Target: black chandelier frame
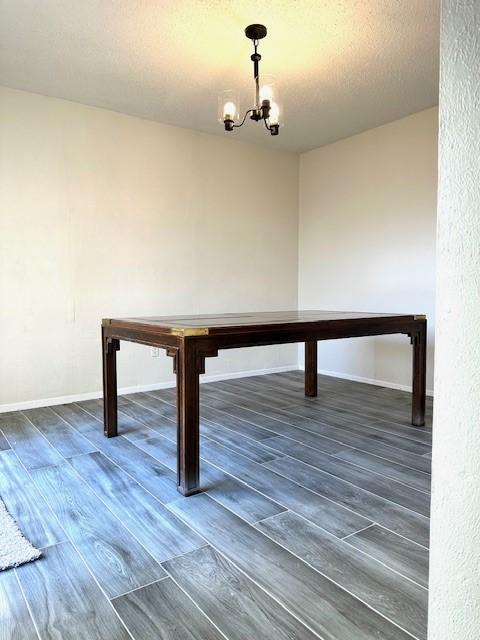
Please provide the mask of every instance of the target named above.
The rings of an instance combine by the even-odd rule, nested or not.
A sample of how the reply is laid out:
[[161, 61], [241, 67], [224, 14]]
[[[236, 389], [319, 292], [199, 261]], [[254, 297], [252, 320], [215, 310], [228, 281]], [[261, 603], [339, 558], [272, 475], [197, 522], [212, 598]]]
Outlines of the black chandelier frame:
[[279, 135], [279, 123], [271, 124], [268, 121], [270, 114], [271, 104], [269, 99], [263, 99], [260, 105], [260, 88], [259, 63], [262, 57], [258, 51], [259, 41], [267, 35], [267, 29], [264, 25], [258, 24], [253, 24], [246, 27], [245, 32], [246, 37], [253, 41], [254, 52], [250, 57], [253, 63], [254, 78], [255, 84], [255, 107], [251, 109], [247, 110], [242, 120], [239, 124], [235, 124], [234, 120], [228, 117], [223, 120], [226, 131], [232, 131], [243, 126], [248, 116], [254, 121], [259, 121], [263, 120], [265, 126], [272, 136]]

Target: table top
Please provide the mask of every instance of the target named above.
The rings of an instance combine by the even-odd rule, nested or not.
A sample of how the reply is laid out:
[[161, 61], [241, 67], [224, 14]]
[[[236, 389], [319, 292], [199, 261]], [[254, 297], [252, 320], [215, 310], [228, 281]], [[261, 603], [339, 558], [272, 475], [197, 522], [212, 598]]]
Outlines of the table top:
[[159, 316], [104, 319], [102, 324], [114, 327], [134, 328], [154, 330], [159, 333], [166, 333], [183, 336], [207, 335], [221, 333], [235, 329], [252, 329], [256, 327], [270, 327], [274, 325], [293, 326], [306, 323], [340, 322], [345, 321], [383, 319], [397, 319], [414, 320], [425, 319], [424, 315], [334, 311], [318, 310], [306, 310], [304, 311], [287, 311], [236, 313], [201, 315]]

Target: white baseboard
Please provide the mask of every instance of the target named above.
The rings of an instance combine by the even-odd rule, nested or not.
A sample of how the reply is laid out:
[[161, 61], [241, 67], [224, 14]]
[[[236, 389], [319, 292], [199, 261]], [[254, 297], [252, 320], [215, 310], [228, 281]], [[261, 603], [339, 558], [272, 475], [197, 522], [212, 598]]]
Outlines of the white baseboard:
[[[0, 413], [37, 408], [101, 398], [103, 394], [101, 390], [91, 392], [39, 399], [7, 404], [0, 405]], [[300, 370], [304, 368], [294, 365], [269, 368], [200, 376], [200, 383], [204, 383], [283, 372]], [[411, 391], [411, 386], [343, 373], [318, 369], [318, 373], [327, 376], [405, 391]], [[165, 382], [129, 387], [119, 388], [118, 393], [120, 395], [175, 387], [175, 380]], [[427, 396], [433, 396], [433, 390], [427, 389]]]
[[[322, 375], [369, 384], [394, 389], [411, 392], [411, 385], [404, 385], [388, 381], [369, 378], [338, 372], [323, 370], [319, 369], [318, 373]], [[434, 396], [433, 390], [427, 389], [426, 394], [428, 396]], [[304, 367], [299, 367], [300, 370], [304, 371]]]
[[[57, 397], [39, 399], [7, 404], [0, 405], [0, 413], [51, 406], [100, 398], [104, 395], [102, 391], [94, 391], [85, 393], [68, 395]], [[218, 374], [212, 375], [204, 375], [200, 376], [200, 383], [204, 383], [261, 375], [298, 370], [298, 365], [289, 365], [285, 366]], [[120, 395], [175, 387], [175, 380], [171, 381], [131, 387], [119, 388], [117, 393]]]

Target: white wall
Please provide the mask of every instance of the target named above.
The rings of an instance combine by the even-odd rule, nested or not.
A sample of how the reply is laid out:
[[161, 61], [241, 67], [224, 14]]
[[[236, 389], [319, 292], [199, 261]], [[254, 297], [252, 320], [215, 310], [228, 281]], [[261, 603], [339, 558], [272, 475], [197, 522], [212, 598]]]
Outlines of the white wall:
[[[299, 272], [299, 308], [314, 308], [403, 313], [426, 313], [429, 321], [428, 356], [428, 389], [433, 385], [434, 271], [437, 171], [437, 109], [430, 109], [304, 154], [300, 161]], [[407, 337], [394, 336], [319, 343], [319, 370], [411, 387], [411, 350]]]
[[[0, 87], [0, 408], [9, 409], [18, 403], [100, 391], [99, 319], [117, 316], [286, 309], [296, 307], [307, 308], [427, 313], [430, 322], [428, 387], [432, 388], [434, 301], [434, 242], [436, 171], [437, 111], [432, 109], [298, 156], [69, 102]], [[408, 387], [411, 376], [410, 350], [406, 337], [384, 337], [319, 343], [319, 369]], [[293, 345], [221, 352], [218, 359], [207, 360], [207, 375], [296, 365], [297, 351]], [[152, 358], [148, 348], [123, 343], [119, 358], [119, 386], [134, 387], [173, 380], [170, 358]]]
[[[116, 316], [293, 309], [297, 302], [297, 251], [298, 157], [293, 154], [272, 152], [264, 148], [37, 95], [0, 88], [0, 405], [92, 392], [101, 390], [100, 318]], [[172, 380], [171, 358], [152, 359], [149, 348], [123, 343], [119, 358], [119, 386], [126, 387]], [[297, 351], [294, 345], [222, 352], [218, 359], [207, 360], [207, 374], [295, 364]]]
[[434, 413], [432, 476], [432, 508], [429, 617], [429, 640], [477, 640], [480, 636], [480, 303], [480, 191], [479, 168], [480, 128], [480, 99], [478, 79], [480, 64], [480, 3], [464, 0], [442, 0], [441, 47], [438, 241], [437, 276], [437, 342], [435, 378], [436, 398]]

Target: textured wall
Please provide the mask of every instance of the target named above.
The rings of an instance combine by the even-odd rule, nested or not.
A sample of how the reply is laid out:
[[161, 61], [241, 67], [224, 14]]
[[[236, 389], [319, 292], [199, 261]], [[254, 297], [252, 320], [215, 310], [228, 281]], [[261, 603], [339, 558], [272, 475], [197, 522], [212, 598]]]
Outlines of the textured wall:
[[[433, 389], [433, 372], [436, 196], [437, 188], [437, 109], [430, 109], [301, 155], [300, 177], [299, 260], [299, 307], [406, 313], [426, 313], [429, 319], [427, 388]], [[411, 347], [405, 336], [381, 337], [323, 342], [319, 343], [319, 368], [323, 370], [406, 386], [411, 385]]]
[[[295, 308], [297, 299], [298, 156], [81, 105], [8, 89], [0, 89], [0, 405], [101, 390], [100, 318], [114, 316], [244, 311]], [[119, 383], [123, 388], [173, 379], [171, 358], [151, 358], [149, 348], [126, 343], [119, 354]], [[295, 364], [297, 355], [294, 345], [224, 351], [218, 358], [207, 359], [207, 374]]]
[[440, 112], [438, 241], [437, 266], [437, 292], [436, 373], [435, 377], [436, 401], [434, 420], [432, 537], [431, 556], [429, 640], [477, 640], [480, 636], [480, 188], [479, 165], [480, 133], [480, 3], [476, 0], [444, 0], [442, 8]]

